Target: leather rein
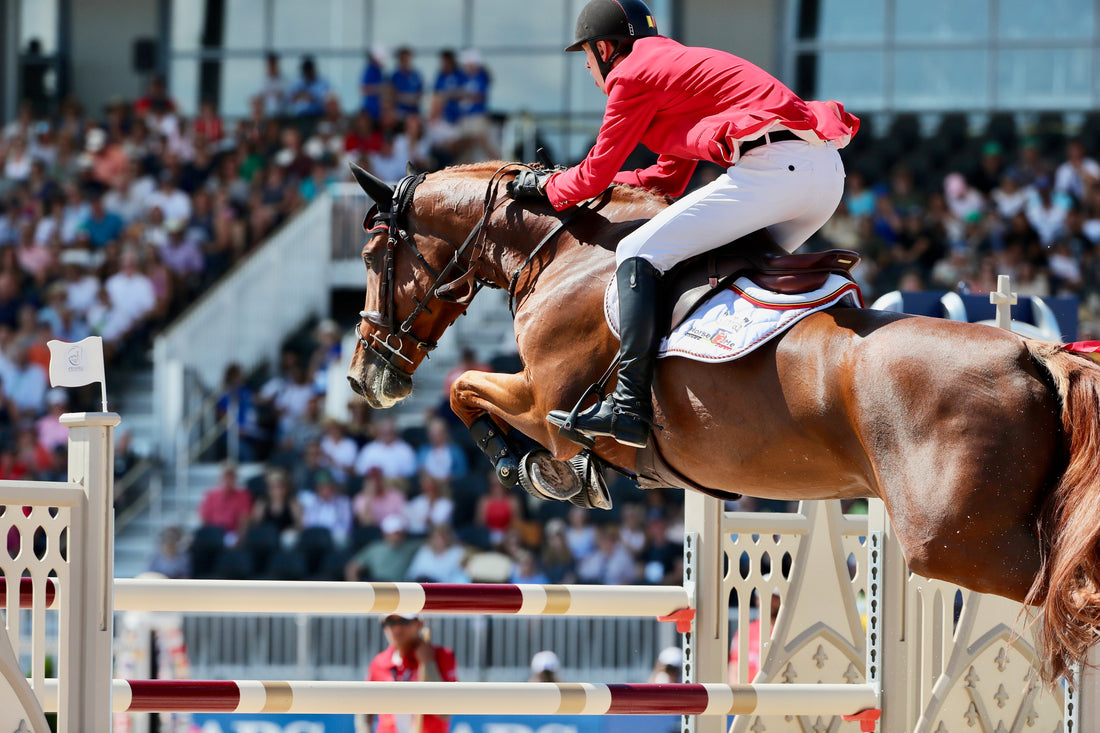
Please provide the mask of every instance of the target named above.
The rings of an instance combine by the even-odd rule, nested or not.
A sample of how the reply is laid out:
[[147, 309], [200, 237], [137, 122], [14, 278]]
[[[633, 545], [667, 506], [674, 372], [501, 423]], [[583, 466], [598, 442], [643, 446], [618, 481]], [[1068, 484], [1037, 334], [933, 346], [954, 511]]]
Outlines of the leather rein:
[[[388, 331], [384, 339], [372, 332], [369, 340], [361, 334], [361, 321], [353, 326], [353, 333], [362, 347], [400, 373], [410, 377], [412, 373], [398, 365], [398, 359], [413, 365], [414, 361], [402, 353], [403, 342], [408, 341], [427, 355], [438, 346], [438, 342], [419, 337], [413, 331], [413, 326], [422, 313], [433, 314], [430, 305], [433, 300], [468, 304], [482, 287], [497, 289], [501, 287], [478, 275], [476, 266], [480, 253], [484, 251], [484, 231], [491, 214], [508, 199], [498, 202], [497, 193], [503, 177], [517, 168], [517, 164], [509, 163], [497, 169], [488, 181], [482, 215], [442, 270], [437, 272], [426, 259], [407, 230], [407, 212], [412, 203], [416, 187], [424, 180], [425, 174], [408, 175], [395, 186], [390, 206], [385, 210], [375, 204], [365, 218], [368, 239], [385, 230], [387, 239], [380, 284], [380, 300], [382, 311], [360, 311], [360, 318]], [[396, 252], [402, 246], [407, 247], [421, 265], [434, 279], [424, 298], [412, 297], [416, 305], [405, 319], [398, 324], [396, 296]], [[513, 302], [519, 277], [546, 243], [563, 229], [576, 214], [576, 210], [562, 219], [536, 247], [509, 279], [510, 308]], [[463, 284], [471, 286], [469, 294], [460, 298], [449, 295]], [[451, 277], [456, 269], [462, 270], [457, 276]]]

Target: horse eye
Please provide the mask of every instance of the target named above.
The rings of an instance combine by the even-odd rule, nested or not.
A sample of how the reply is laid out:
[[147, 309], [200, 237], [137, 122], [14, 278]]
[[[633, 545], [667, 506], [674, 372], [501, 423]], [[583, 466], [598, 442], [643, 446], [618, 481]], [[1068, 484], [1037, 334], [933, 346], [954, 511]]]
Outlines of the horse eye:
[[373, 269], [373, 257], [369, 254], [363, 254], [362, 258], [367, 269], [369, 270]]

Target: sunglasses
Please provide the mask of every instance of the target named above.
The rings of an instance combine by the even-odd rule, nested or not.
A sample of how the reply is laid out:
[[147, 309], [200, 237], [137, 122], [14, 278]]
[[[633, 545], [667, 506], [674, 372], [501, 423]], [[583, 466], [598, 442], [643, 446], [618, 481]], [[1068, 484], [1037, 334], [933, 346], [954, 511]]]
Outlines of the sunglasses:
[[397, 617], [393, 618], [390, 618], [383, 621], [383, 626], [387, 627], [394, 626], [406, 626], [414, 623], [414, 620]]

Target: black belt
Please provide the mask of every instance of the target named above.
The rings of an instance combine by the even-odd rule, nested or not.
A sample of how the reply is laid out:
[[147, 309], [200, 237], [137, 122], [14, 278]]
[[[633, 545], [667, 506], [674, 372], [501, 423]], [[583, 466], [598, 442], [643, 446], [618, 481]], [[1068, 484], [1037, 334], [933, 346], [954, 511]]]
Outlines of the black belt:
[[740, 142], [740, 154], [743, 155], [751, 150], [763, 145], [777, 142], [795, 140], [802, 140], [799, 136], [788, 130], [778, 130], [755, 139], [747, 141]]

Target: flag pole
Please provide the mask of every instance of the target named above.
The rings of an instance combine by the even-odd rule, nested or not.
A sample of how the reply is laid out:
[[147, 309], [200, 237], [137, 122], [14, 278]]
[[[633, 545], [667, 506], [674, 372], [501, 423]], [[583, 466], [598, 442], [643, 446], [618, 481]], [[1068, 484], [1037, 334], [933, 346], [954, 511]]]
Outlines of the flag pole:
[[108, 411], [108, 405], [106, 393], [106, 388], [105, 379], [100, 382], [101, 386], [102, 412], [107, 413]]

